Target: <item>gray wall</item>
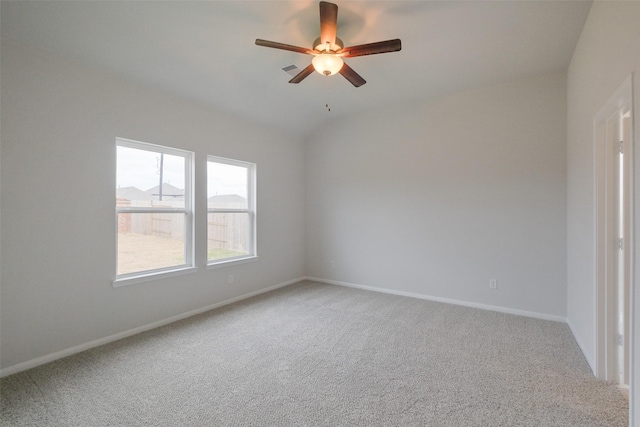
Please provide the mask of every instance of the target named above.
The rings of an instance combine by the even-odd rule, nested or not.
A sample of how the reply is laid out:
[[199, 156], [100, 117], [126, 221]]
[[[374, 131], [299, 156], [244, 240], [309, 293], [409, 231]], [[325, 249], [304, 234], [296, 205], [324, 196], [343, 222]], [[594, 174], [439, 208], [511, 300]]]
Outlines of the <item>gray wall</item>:
[[[638, 181], [640, 166], [638, 145], [640, 140], [640, 79], [640, 2], [594, 2], [574, 54], [568, 73], [568, 195], [567, 199], [568, 221], [568, 321], [590, 364], [595, 369], [595, 232], [594, 119], [599, 110], [630, 74], [634, 72], [635, 144], [635, 169], [636, 175], [635, 196], [636, 230], [635, 235], [636, 269], [638, 264], [638, 220], [640, 198]], [[640, 384], [640, 288], [636, 270], [635, 291], [635, 345], [633, 362], [635, 366], [635, 407], [640, 409], [640, 395], [637, 391]], [[640, 411], [636, 411], [636, 425], [640, 425]]]
[[[307, 276], [399, 292], [514, 309], [563, 319], [566, 314], [566, 186], [566, 74], [557, 73], [456, 94], [420, 104], [385, 109], [335, 123], [307, 145]], [[498, 279], [498, 290], [489, 289], [489, 279]]]
[[[98, 71], [2, 42], [2, 160], [1, 173], [2, 209], [1, 366], [5, 368], [155, 322], [304, 276], [304, 146], [296, 139], [120, 79]], [[115, 274], [115, 137], [121, 137], [195, 151], [197, 163], [196, 183], [206, 182], [206, 154], [256, 162], [258, 175], [258, 261], [227, 268], [206, 270], [206, 187], [196, 184], [196, 209], [198, 260], [200, 269], [194, 274], [118, 288], [111, 287]], [[234, 274], [234, 284], [228, 284], [228, 274]]]

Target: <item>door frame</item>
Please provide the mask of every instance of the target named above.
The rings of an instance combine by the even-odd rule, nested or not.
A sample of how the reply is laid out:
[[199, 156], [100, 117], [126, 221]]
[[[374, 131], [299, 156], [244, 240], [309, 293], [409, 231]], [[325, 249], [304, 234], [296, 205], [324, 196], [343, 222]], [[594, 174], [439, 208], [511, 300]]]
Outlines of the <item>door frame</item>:
[[[617, 341], [616, 323], [615, 284], [614, 254], [617, 250], [617, 244], [614, 240], [615, 214], [614, 204], [616, 200], [614, 181], [616, 176], [615, 153], [614, 143], [620, 140], [619, 125], [621, 113], [630, 110], [633, 118], [633, 93], [632, 76], [629, 76], [596, 115], [594, 121], [595, 195], [596, 240], [595, 245], [596, 269], [595, 310], [596, 332], [595, 373], [598, 378], [609, 381], [618, 381], [615, 346]], [[630, 340], [633, 335], [632, 325], [633, 269], [627, 266], [630, 288], [626, 304], [629, 329], [625, 333], [625, 349], [627, 353], [626, 361], [631, 361], [632, 353], [632, 344]], [[624, 242], [628, 260], [633, 259], [633, 222], [628, 220], [627, 237]], [[631, 137], [625, 148], [625, 159], [633, 159], [633, 129], [629, 132]], [[626, 191], [629, 195], [628, 206], [629, 218], [633, 218], [633, 187]], [[633, 186], [633, 178], [632, 162], [624, 161], [628, 165], [629, 183]], [[631, 375], [631, 368], [626, 373], [627, 377]]]

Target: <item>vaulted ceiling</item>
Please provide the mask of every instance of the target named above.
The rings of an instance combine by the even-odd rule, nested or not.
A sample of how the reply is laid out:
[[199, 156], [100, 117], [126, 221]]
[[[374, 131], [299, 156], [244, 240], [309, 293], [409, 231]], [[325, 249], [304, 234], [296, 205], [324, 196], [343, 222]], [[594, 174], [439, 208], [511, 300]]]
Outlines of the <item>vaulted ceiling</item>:
[[2, 37], [106, 70], [142, 84], [149, 85], [277, 129], [303, 137], [336, 119], [368, 110], [415, 102], [450, 93], [543, 73], [566, 70], [591, 5], [588, 1], [338, 1], [338, 35], [348, 46], [396, 38], [402, 39], [402, 51], [347, 59], [347, 63], [368, 81], [363, 87], [355, 88], [340, 75], [325, 77], [315, 73], [299, 84], [289, 84], [290, 75], [281, 69], [292, 64], [304, 69], [310, 62], [311, 56], [256, 46], [255, 39], [259, 38], [307, 47], [319, 36], [318, 1], [68, 1], [3, 1], [0, 6]]

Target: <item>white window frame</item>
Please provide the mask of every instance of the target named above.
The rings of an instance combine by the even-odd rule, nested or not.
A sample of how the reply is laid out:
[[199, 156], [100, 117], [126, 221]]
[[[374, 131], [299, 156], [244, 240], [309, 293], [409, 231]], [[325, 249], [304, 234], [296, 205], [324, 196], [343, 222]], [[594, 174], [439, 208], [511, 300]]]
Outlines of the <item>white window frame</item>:
[[[116, 278], [113, 282], [114, 287], [124, 286], [177, 275], [195, 272], [194, 241], [194, 199], [193, 195], [194, 171], [194, 153], [185, 150], [149, 143], [120, 138], [116, 138], [116, 148], [119, 146], [182, 157], [185, 159], [184, 208], [155, 207], [151, 208], [137, 207], [116, 207], [115, 211], [116, 219], [115, 235], [116, 239]], [[117, 266], [118, 258], [118, 216], [122, 213], [181, 213], [185, 215], [185, 264], [156, 269], [147, 270], [119, 275]]]
[[[214, 260], [209, 260], [207, 251], [207, 268], [215, 268], [240, 263], [257, 260], [257, 248], [256, 225], [256, 183], [257, 167], [255, 163], [248, 162], [216, 156], [207, 155], [207, 170], [209, 162], [219, 163], [234, 166], [242, 167], [247, 169], [247, 209], [218, 208], [209, 208], [207, 203], [207, 219], [209, 213], [246, 213], [249, 217], [249, 225], [247, 246], [248, 250], [248, 254], [235, 257], [231, 257]], [[207, 235], [209, 233], [207, 220]]]

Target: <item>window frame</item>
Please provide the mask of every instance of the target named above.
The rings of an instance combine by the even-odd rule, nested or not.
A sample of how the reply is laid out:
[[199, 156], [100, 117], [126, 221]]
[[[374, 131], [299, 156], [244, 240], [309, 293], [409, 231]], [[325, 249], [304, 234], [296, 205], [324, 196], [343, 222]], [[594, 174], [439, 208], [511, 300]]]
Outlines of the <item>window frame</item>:
[[[186, 150], [122, 138], [116, 137], [116, 153], [119, 146], [157, 153], [183, 157], [185, 160], [184, 207], [180, 208], [170, 207], [119, 207], [116, 202], [115, 213], [115, 233], [116, 241], [115, 274], [114, 287], [127, 285], [194, 272], [196, 271], [195, 261], [194, 198], [194, 165], [195, 153]], [[184, 238], [184, 263], [179, 265], [146, 270], [118, 275], [118, 221], [119, 215], [124, 213], [136, 214], [145, 213], [168, 213], [175, 214], [180, 213], [184, 214], [185, 227]], [[116, 176], [117, 174], [117, 154], [116, 156]]]
[[[257, 260], [258, 256], [257, 251], [257, 211], [256, 206], [257, 166], [255, 163], [211, 155], [207, 155], [207, 220], [206, 235], [208, 236], [209, 231], [208, 215], [211, 213], [243, 213], [248, 214], [248, 231], [247, 242], [248, 254], [239, 256], [223, 258], [214, 260], [210, 260], [208, 256], [208, 237], [207, 238], [207, 268], [216, 268], [232, 264], [242, 263]], [[208, 203], [208, 168], [209, 162], [218, 163], [233, 166], [242, 167], [247, 169], [247, 209], [233, 208], [209, 208]]]

